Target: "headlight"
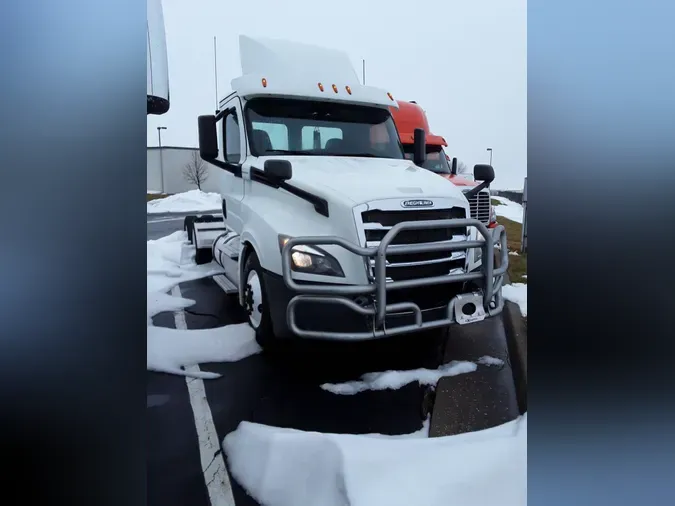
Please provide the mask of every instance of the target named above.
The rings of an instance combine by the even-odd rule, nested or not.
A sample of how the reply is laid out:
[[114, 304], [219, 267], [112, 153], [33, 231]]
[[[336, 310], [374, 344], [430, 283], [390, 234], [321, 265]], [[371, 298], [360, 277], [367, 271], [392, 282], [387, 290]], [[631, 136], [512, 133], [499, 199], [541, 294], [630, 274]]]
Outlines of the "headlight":
[[[328, 276], [344, 277], [344, 273], [338, 261], [332, 256], [317, 246], [301, 245], [297, 245], [292, 247], [291, 260], [291, 269], [296, 272]], [[279, 246], [281, 252], [290, 238], [289, 236], [279, 235]]]

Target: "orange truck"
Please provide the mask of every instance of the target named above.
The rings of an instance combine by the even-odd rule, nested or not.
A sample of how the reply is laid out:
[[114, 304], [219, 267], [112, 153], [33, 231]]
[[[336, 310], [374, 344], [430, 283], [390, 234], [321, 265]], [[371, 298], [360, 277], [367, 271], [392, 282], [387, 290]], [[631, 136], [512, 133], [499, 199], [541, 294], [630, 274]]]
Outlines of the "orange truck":
[[[452, 163], [444, 150], [447, 146], [445, 139], [432, 133], [424, 110], [415, 102], [408, 102], [397, 100], [398, 108], [392, 107], [390, 109], [404, 149], [405, 155], [408, 159], [413, 159], [414, 145], [414, 129], [421, 129], [425, 131], [426, 137], [426, 159], [422, 167], [438, 174], [459, 187], [463, 187], [467, 191], [479, 185], [474, 181], [457, 174], [457, 159], [453, 158]], [[494, 229], [497, 225], [495, 212], [491, 205], [490, 192], [487, 188], [482, 190], [476, 195], [469, 198], [471, 217], [479, 220], [489, 227]]]

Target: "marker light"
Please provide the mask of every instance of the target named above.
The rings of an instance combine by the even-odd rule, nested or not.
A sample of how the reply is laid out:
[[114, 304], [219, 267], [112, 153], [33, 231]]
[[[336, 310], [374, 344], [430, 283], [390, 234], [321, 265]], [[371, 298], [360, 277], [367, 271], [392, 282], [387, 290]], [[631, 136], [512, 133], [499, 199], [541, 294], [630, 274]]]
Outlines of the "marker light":
[[318, 83], [318, 86], [321, 92], [325, 91], [324, 90], [324, 85], [323, 87], [322, 83]]
[[351, 88], [348, 86], [346, 86], [345, 88], [347, 92], [347, 93], [351, 95], [352, 93]]
[[266, 78], [262, 78], [262, 85], [263, 87], [267, 87], [267, 82]]
[[390, 99], [390, 100], [394, 101], [394, 99], [391, 93], [388, 92], [387, 95]]
[[337, 93], [338, 93], [338, 89], [336, 85], [334, 83], [332, 86], [334, 92]]

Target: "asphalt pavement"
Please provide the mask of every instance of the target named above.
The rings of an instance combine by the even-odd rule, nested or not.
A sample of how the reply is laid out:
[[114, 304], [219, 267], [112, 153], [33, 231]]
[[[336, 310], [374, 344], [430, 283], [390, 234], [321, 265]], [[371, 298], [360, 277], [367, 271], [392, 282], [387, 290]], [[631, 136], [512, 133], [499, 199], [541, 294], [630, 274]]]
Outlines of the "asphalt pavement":
[[178, 230], [182, 230], [183, 226], [183, 222], [186, 214], [160, 214], [156, 215], [148, 215], [147, 220], [147, 240], [155, 240], [170, 234]]
[[[422, 427], [427, 390], [415, 382], [397, 390], [369, 391], [350, 396], [333, 394], [320, 388], [321, 383], [357, 380], [363, 373], [397, 369], [434, 368], [451, 360], [475, 360], [485, 355], [506, 359], [502, 367], [479, 367], [478, 371], [453, 377], [436, 394], [437, 409], [432, 418], [431, 435], [445, 435], [497, 425], [518, 416], [502, 320], [494, 318], [473, 326], [472, 332], [456, 326], [450, 335], [440, 332], [360, 343], [325, 343], [302, 341], [289, 343], [272, 354], [263, 353], [232, 363], [199, 364], [201, 370], [221, 373], [221, 378], [203, 381], [204, 394], [218, 443], [242, 421], [321, 432], [360, 434], [370, 433], [393, 434], [411, 433]], [[196, 412], [194, 396], [189, 390], [191, 379], [161, 373], [147, 372], [148, 445], [147, 493], [149, 506], [257, 505], [226, 471], [222, 487], [229, 500], [214, 498], [213, 477], [204, 471], [204, 458], [222, 459], [200, 432], [202, 414]], [[189, 329], [212, 328], [245, 321], [245, 316], [234, 297], [225, 295], [211, 278], [182, 283], [178, 288], [184, 297], [195, 300], [196, 304], [179, 313], [161, 313], [154, 318], [154, 325], [174, 328], [182, 318]], [[155, 239], [182, 229], [183, 217], [148, 216], [148, 239]]]
[[210, 211], [196, 213], [163, 213], [147, 214], [147, 240], [154, 240], [170, 234], [178, 230], [182, 230], [184, 218], [188, 215], [201, 214], [215, 214], [220, 212], [220, 210], [216, 210], [208, 212]]

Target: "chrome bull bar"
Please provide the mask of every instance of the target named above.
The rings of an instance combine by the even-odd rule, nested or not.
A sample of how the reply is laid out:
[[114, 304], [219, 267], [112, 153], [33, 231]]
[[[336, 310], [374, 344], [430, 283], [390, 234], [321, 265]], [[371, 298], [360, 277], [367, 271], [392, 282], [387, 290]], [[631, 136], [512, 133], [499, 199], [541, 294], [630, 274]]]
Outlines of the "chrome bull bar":
[[[437, 328], [455, 323], [455, 305], [458, 295], [448, 303], [446, 318], [429, 322], [423, 322], [422, 310], [414, 302], [386, 303], [387, 291], [479, 280], [483, 280], [482, 303], [485, 313], [490, 316], [500, 313], [503, 308], [503, 301], [500, 291], [508, 265], [508, 253], [505, 228], [499, 224], [495, 229], [488, 229], [480, 220], [462, 219], [430, 220], [398, 223], [387, 232], [377, 247], [363, 247], [336, 236], [311, 236], [290, 238], [282, 249], [282, 273], [286, 287], [298, 293], [289, 302], [286, 313], [289, 329], [300, 337], [344, 339], [374, 338], [426, 329]], [[360, 285], [317, 284], [298, 284], [292, 279], [291, 257], [293, 247], [300, 245], [337, 245], [363, 258], [375, 258], [374, 277], [371, 283]], [[386, 269], [386, 253], [404, 254], [467, 250], [474, 248], [482, 248], [482, 264], [479, 271], [443, 275], [416, 279], [387, 282]], [[361, 315], [374, 317], [373, 331], [356, 333], [343, 333], [306, 330], [298, 327], [295, 314], [296, 306], [302, 302], [342, 305]], [[399, 245], [391, 244], [398, 234], [405, 230], [421, 230], [460, 227], [475, 227], [484, 239]], [[408, 311], [414, 313], [415, 324], [384, 329], [386, 315]], [[371, 307], [363, 307], [347, 297], [375, 295], [375, 304]], [[494, 268], [494, 243], [500, 244], [500, 267]]]

